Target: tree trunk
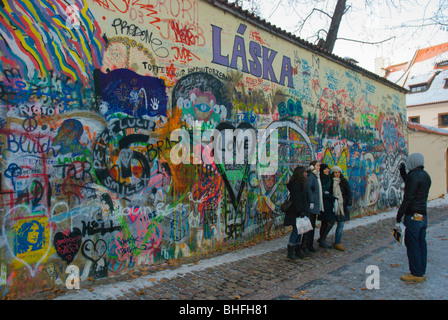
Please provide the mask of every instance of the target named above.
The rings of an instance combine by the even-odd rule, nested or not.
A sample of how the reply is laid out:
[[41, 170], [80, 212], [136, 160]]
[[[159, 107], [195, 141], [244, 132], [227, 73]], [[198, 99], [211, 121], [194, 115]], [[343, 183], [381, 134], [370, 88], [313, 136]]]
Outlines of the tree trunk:
[[338, 0], [336, 7], [334, 12], [329, 30], [327, 34], [326, 40], [323, 48], [328, 51], [331, 52], [333, 51], [339, 28], [341, 20], [346, 8], [346, 0]]

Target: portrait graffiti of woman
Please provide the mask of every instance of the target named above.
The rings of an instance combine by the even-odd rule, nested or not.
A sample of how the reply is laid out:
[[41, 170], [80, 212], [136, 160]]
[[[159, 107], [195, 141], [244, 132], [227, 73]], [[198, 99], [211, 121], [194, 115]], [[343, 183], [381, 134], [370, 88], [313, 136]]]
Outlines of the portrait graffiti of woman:
[[44, 227], [36, 220], [31, 220], [31, 221], [23, 223], [17, 231], [16, 235], [15, 252], [16, 256], [38, 250], [42, 249], [44, 244]]

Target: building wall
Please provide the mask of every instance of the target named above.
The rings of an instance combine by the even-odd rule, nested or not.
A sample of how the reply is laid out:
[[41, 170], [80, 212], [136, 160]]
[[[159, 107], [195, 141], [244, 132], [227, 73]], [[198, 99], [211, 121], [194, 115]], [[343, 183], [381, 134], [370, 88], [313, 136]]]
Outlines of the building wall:
[[420, 116], [420, 124], [422, 124], [434, 127], [439, 127], [438, 116], [440, 114], [444, 114], [448, 113], [448, 102], [442, 102], [444, 103], [439, 103], [427, 105], [417, 106], [411, 106], [407, 108], [407, 114], [408, 118], [413, 117]]
[[447, 160], [448, 142], [448, 135], [444, 135], [420, 131], [409, 130], [409, 154], [416, 152], [423, 153], [425, 160], [425, 169], [431, 177], [431, 186], [428, 197], [428, 200], [436, 199], [446, 194], [448, 189], [447, 182], [447, 168], [448, 164]]
[[[295, 165], [305, 165], [316, 158], [328, 164], [341, 166], [352, 187], [354, 203], [353, 215], [378, 211], [397, 205], [403, 193], [397, 167], [407, 154], [405, 96], [403, 92], [285, 39], [205, 1], [181, 0], [152, 2], [120, 0], [75, 0], [73, 9], [64, 1], [38, 1], [5, 0], [0, 8], [0, 34], [5, 41], [0, 43], [0, 83], [1, 195], [0, 288], [3, 295], [28, 294], [51, 285], [65, 285], [71, 265], [79, 268], [80, 280], [108, 277], [140, 266], [160, 263], [167, 260], [202, 254], [239, 243], [275, 236], [284, 230], [280, 205], [287, 197], [286, 183]], [[174, 132], [188, 132], [194, 141], [207, 129], [225, 130], [234, 128], [256, 132], [260, 143], [264, 129], [278, 129], [278, 169], [275, 174], [264, 174], [261, 163], [244, 158], [242, 164], [178, 163], [180, 139]], [[185, 159], [190, 160], [207, 145], [207, 134], [200, 143], [195, 143]]]

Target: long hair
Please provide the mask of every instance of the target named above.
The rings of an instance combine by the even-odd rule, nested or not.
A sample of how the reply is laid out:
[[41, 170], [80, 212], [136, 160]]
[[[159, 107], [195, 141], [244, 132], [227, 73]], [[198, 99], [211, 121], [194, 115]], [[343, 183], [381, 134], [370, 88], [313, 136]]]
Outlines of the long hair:
[[319, 162], [320, 161], [314, 160], [309, 163], [309, 167], [307, 167], [307, 169], [310, 173], [311, 172], [315, 170], [315, 166], [317, 163], [321, 163]]
[[291, 176], [289, 181], [291, 182], [295, 180], [300, 182], [299, 183], [303, 186], [307, 185], [306, 184], [306, 178], [304, 177], [304, 173], [306, 170], [306, 168], [302, 166], [299, 166], [294, 169], [292, 176]]
[[[342, 172], [340, 173], [340, 177], [339, 177], [341, 181], [341, 183], [347, 183], [347, 184], [349, 183], [347, 178], [344, 176]], [[331, 172], [331, 176], [333, 180], [334, 177], [335, 179], [334, 172]]]
[[320, 161], [314, 160], [310, 162], [310, 165], [315, 166], [315, 164], [320, 163], [318, 162]]
[[[33, 221], [26, 222], [22, 224], [16, 235], [15, 254], [19, 254], [26, 253], [31, 247], [31, 251], [41, 250], [44, 242], [44, 227], [36, 220], [31, 220]], [[38, 236], [35, 243], [29, 242], [28, 237], [29, 232], [33, 230], [30, 229], [34, 226], [38, 226], [37, 227]]]

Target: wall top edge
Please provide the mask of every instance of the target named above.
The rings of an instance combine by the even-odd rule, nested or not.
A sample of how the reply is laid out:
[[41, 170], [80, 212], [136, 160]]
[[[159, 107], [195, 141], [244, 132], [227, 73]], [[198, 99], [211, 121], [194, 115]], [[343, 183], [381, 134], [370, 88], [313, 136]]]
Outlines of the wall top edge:
[[230, 3], [226, 0], [206, 0], [207, 2], [228, 12], [240, 18], [258, 26], [263, 29], [299, 46], [304, 49], [311, 51], [332, 61], [348, 68], [356, 72], [358, 72], [372, 79], [401, 92], [407, 94], [409, 90], [378, 75], [370, 71], [352, 63], [326, 50], [303, 39], [274, 25], [254, 14], [240, 7], [234, 3]]

